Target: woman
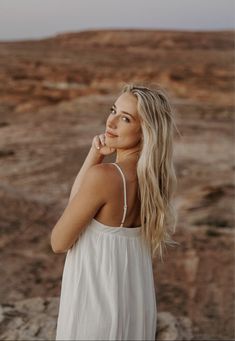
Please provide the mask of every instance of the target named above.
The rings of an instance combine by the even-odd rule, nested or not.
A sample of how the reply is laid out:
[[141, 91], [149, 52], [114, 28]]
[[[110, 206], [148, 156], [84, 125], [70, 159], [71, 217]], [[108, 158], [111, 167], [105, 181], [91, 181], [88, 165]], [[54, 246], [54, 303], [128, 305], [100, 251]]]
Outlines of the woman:
[[[125, 85], [121, 94], [111, 108], [106, 124], [106, 132], [94, 137], [90, 150], [73, 186], [68, 205], [53, 230], [51, 236], [51, 246], [55, 253], [67, 252], [62, 279], [59, 313], [57, 324], [56, 340], [154, 340], [157, 326], [157, 310], [152, 265], [152, 258], [157, 254], [162, 258], [162, 248], [167, 243], [172, 243], [170, 236], [174, 232], [175, 224], [168, 218], [176, 218], [171, 202], [176, 182], [176, 178], [173, 163], [173, 124], [172, 110], [166, 95], [161, 89], [150, 89], [143, 86]], [[104, 156], [116, 152], [116, 163], [102, 163]]]

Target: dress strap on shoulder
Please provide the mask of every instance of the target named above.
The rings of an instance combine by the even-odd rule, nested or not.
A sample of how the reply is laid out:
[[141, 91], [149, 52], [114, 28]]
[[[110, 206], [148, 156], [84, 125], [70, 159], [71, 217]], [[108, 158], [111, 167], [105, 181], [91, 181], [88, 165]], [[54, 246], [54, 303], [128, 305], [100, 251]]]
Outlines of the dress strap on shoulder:
[[115, 163], [111, 163], [113, 164], [117, 167], [121, 174], [123, 180], [124, 188], [124, 211], [122, 220], [120, 228], [121, 227], [123, 227], [123, 224], [126, 216], [127, 210], [127, 205], [126, 190], [126, 183], [124, 174], [119, 165]]

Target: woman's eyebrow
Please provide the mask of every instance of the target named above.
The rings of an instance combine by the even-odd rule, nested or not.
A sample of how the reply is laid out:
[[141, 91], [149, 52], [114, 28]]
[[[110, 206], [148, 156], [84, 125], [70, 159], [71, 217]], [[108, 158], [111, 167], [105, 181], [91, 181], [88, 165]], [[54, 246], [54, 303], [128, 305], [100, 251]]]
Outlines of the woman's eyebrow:
[[[129, 113], [125, 111], [121, 111], [121, 112], [130, 116], [135, 120], [135, 117]], [[113, 105], [115, 108], [116, 110], [116, 106], [114, 103]]]

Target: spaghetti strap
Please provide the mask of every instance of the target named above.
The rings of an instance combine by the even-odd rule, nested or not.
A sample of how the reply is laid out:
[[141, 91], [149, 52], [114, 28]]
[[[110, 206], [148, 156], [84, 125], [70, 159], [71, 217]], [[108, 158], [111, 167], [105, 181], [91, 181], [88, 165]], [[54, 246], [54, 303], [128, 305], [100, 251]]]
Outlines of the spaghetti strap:
[[124, 211], [122, 221], [120, 227], [123, 227], [124, 221], [126, 216], [127, 210], [127, 206], [126, 191], [126, 183], [124, 174], [119, 165], [115, 163], [111, 163], [113, 164], [118, 168], [122, 176], [124, 187]]

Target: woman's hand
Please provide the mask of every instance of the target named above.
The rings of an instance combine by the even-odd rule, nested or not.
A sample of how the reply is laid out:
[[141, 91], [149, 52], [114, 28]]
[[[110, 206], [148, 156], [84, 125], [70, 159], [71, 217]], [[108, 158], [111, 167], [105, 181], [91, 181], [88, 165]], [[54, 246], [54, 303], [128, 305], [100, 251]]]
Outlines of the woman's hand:
[[92, 143], [92, 147], [96, 149], [101, 155], [109, 155], [115, 152], [116, 150], [115, 148], [111, 148], [107, 146], [106, 145], [105, 141], [106, 137], [105, 134], [99, 134], [94, 137]]

